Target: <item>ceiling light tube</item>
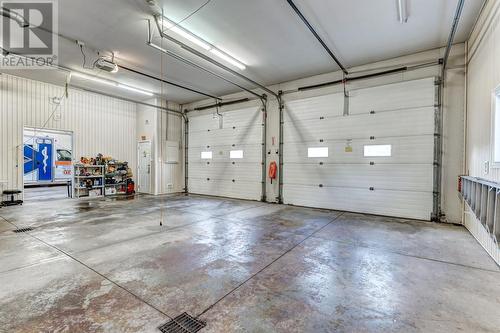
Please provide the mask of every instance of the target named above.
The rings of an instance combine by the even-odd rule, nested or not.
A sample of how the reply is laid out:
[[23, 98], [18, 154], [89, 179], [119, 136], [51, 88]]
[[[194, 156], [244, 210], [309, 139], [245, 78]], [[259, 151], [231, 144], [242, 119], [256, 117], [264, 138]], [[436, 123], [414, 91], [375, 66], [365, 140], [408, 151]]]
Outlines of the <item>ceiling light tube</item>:
[[176, 33], [190, 41], [204, 49], [208, 51], [212, 48], [212, 46], [205, 42], [188, 32], [177, 26], [174, 27], [170, 29], [170, 30]]
[[164, 29], [164, 33], [169, 30], [179, 35], [202, 48], [207, 51], [209, 51], [221, 59], [242, 70], [246, 69], [245, 65], [233, 57], [222, 51], [216, 47], [205, 41], [191, 32], [175, 23], [169, 19], [165, 17], [161, 18], [161, 17], [157, 19], [161, 24]]
[[117, 87], [142, 94], [149, 96], [154, 96], [154, 94], [150, 92], [146, 91], [136, 88], [126, 85], [122, 84], [118, 83], [120, 84], [117, 84]]
[[89, 80], [106, 85], [107, 85], [127, 90], [142, 94], [149, 96], [153, 96], [155, 95], [151, 92], [136, 88], [127, 85], [112, 81], [85, 74], [77, 72], [72, 72], [71, 75], [85, 80]]
[[209, 51], [218, 57], [235, 66], [242, 70], [246, 70], [246, 66], [241, 63], [230, 56], [221, 51], [217, 49], [214, 48]]
[[401, 24], [407, 23], [408, 19], [407, 0], [397, 0], [398, 19]]

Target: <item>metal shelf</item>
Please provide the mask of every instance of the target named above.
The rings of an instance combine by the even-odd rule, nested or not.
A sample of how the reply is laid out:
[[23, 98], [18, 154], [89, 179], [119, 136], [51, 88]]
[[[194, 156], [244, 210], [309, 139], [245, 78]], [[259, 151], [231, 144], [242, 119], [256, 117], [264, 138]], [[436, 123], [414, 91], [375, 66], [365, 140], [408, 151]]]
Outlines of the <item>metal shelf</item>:
[[461, 179], [462, 184], [461, 189], [461, 194], [465, 202], [471, 209], [476, 217], [498, 246], [500, 239], [500, 184], [478, 178], [466, 176], [462, 176]]

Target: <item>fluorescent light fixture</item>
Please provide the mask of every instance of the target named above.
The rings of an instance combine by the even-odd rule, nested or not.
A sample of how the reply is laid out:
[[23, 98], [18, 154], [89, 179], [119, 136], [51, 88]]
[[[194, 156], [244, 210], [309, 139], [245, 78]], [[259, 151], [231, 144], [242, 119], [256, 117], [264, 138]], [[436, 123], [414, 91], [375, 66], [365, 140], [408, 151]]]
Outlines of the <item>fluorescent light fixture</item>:
[[[222, 51], [186, 29], [178, 25], [172, 21], [165, 17], [161, 18], [157, 18], [162, 25], [165, 30], [169, 30], [179, 35], [202, 48], [207, 51], [209, 51], [216, 56], [241, 70], [245, 70], [246, 66], [242, 63], [230, 55]], [[157, 47], [155, 48], [162, 50], [161, 48]]]
[[85, 74], [77, 72], [72, 72], [71, 75], [85, 80], [89, 80], [102, 84], [112, 86], [123, 89], [142, 94], [149, 96], [154, 96], [154, 94], [148, 91], [132, 87], [127, 85], [112, 81]]
[[154, 94], [150, 92], [146, 91], [136, 88], [122, 84], [118, 83], [117, 86], [117, 87], [134, 92], [140, 93], [149, 96], [153, 96]]
[[408, 13], [407, 0], [397, 0], [397, 7], [398, 15], [398, 19], [401, 24], [407, 23], [408, 19]]
[[213, 48], [209, 51], [218, 57], [235, 66], [242, 70], [246, 70], [246, 66], [241, 63], [230, 56], [219, 50], [214, 48]]
[[329, 148], [327, 147], [311, 147], [309, 148], [308, 149], [308, 157], [311, 158], [315, 158], [328, 157], [329, 155]]
[[212, 46], [195, 36], [188, 32], [182, 29], [177, 26], [174, 27], [170, 29], [170, 30], [180, 35], [190, 41], [206, 50], [211, 50]]

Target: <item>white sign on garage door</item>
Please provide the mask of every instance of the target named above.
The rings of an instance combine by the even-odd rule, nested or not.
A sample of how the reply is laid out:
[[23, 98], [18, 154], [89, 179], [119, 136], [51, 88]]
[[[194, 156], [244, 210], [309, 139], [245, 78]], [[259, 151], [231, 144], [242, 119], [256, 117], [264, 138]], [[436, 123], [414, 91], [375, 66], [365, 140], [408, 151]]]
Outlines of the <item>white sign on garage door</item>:
[[435, 87], [433, 78], [430, 78], [350, 91], [349, 115], [344, 116], [344, 94], [333, 94], [286, 102], [284, 124], [284, 177], [283, 194], [285, 203], [297, 205], [374, 214], [430, 220], [433, 207], [433, 178], [435, 115]]
[[252, 107], [232, 111], [220, 112], [222, 118], [215, 113], [189, 117], [188, 186], [190, 193], [256, 200], [260, 200], [262, 192], [262, 132], [263, 128], [262, 113], [259, 107]]

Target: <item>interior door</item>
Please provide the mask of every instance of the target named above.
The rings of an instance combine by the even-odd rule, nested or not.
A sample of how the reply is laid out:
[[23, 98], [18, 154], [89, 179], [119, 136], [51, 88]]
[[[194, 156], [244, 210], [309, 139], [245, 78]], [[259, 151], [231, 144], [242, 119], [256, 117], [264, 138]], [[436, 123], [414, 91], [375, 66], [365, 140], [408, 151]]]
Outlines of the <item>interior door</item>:
[[138, 143], [138, 184], [137, 189], [138, 193], [151, 193], [151, 181], [152, 151], [152, 145], [150, 141], [144, 141]]

